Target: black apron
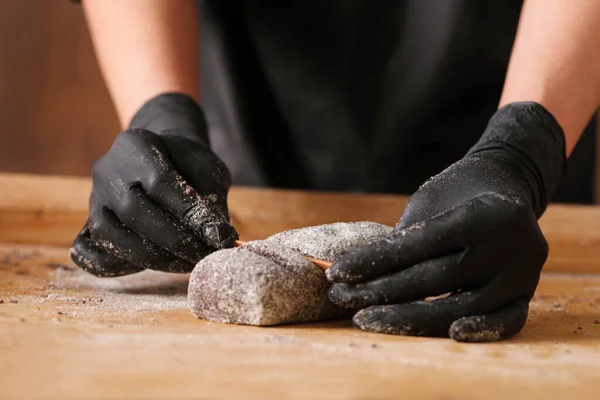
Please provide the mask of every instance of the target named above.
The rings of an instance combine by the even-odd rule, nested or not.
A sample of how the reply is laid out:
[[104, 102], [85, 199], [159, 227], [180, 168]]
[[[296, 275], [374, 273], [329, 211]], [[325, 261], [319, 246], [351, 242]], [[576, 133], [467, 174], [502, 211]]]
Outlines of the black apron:
[[[411, 194], [425, 180], [461, 158], [483, 133], [488, 120], [497, 108], [520, 14], [521, 1], [433, 0], [238, 0], [202, 0], [200, 4], [201, 35], [202, 103], [208, 118], [213, 148], [232, 170], [235, 184], [306, 189]], [[554, 201], [592, 202], [595, 136], [590, 125], [568, 163], [568, 173], [555, 196]]]

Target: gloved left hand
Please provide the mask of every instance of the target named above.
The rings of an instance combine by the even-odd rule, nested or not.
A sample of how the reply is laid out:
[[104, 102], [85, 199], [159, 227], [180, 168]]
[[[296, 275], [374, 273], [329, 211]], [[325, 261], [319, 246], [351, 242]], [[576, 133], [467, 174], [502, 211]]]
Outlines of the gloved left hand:
[[[548, 246], [537, 223], [564, 170], [566, 160], [564, 138], [561, 127], [549, 112], [537, 103], [514, 103], [497, 110], [480, 140], [465, 157], [425, 183], [411, 198], [399, 222], [390, 236], [347, 253], [327, 271], [327, 278], [334, 283], [330, 293], [331, 300], [340, 305], [361, 310], [353, 318], [354, 325], [365, 331], [420, 336], [449, 336], [457, 341], [478, 342], [508, 338], [519, 332], [526, 322], [529, 302], [533, 295], [548, 253]], [[426, 302], [429, 297], [442, 296]]]

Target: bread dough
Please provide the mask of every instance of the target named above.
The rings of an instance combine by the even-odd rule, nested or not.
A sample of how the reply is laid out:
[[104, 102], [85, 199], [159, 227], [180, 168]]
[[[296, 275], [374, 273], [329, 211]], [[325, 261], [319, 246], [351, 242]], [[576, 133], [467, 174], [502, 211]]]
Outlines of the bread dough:
[[339, 258], [350, 249], [362, 246], [378, 238], [388, 235], [393, 229], [389, 226], [372, 222], [362, 221], [350, 223], [342, 222], [313, 226], [281, 232], [271, 236], [265, 240], [282, 244], [295, 250], [304, 255], [318, 259], [333, 262]]
[[192, 272], [188, 293], [188, 303], [192, 312], [196, 317], [213, 321], [236, 324], [261, 325], [271, 325], [324, 319], [339, 314], [339, 309], [328, 300], [327, 294], [329, 286], [322, 269], [312, 263], [303, 256], [289, 248], [276, 243], [264, 241], [254, 241], [238, 248], [220, 250], [202, 260]]
[[249, 242], [238, 248], [221, 250], [211, 254], [198, 263], [191, 275], [188, 293], [188, 306], [196, 317], [217, 322], [263, 326], [324, 320], [348, 313], [352, 310], [343, 309], [330, 302], [328, 298], [329, 284], [322, 269], [306, 259], [303, 254], [333, 262], [346, 251], [389, 233], [393, 229], [384, 225], [367, 222], [353, 223], [339, 223], [303, 228], [280, 233], [272, 236], [265, 240]]

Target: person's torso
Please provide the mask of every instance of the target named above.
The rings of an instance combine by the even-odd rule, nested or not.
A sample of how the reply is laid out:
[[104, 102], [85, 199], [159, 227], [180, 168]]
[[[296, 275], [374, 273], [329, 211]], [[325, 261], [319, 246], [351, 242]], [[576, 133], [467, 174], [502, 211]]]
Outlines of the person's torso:
[[236, 184], [352, 191], [411, 193], [424, 181], [463, 156], [481, 135], [489, 118], [497, 107], [520, 13], [521, 1], [483, 2], [472, 0], [380, 0], [276, 1], [272, 0], [236, 1], [205, 0], [201, 2], [202, 70], [202, 100], [208, 117], [214, 149], [230, 167]]

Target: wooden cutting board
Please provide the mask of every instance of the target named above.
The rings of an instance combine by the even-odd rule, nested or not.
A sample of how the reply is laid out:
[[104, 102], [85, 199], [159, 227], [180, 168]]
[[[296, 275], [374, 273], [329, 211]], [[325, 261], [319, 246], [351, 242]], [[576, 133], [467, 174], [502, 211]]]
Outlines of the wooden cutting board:
[[[263, 238], [280, 231], [307, 226], [342, 221], [372, 221], [394, 226], [407, 202], [407, 196], [313, 192], [235, 187], [230, 191], [229, 202], [232, 220], [244, 241]], [[11, 174], [0, 174], [0, 242], [61, 245], [68, 246], [87, 218], [87, 207], [91, 186], [90, 179]], [[539, 222], [550, 245], [550, 257], [544, 268], [549, 271], [590, 272], [600, 273], [600, 206], [551, 205]]]
[[[576, 273], [572, 271], [598, 271], [599, 214], [595, 207], [552, 206], [543, 222], [544, 230], [554, 246], [549, 266], [562, 272], [545, 272], [531, 307], [529, 322], [522, 333], [510, 341], [487, 344], [460, 344], [447, 339], [414, 338], [363, 333], [351, 327], [348, 320], [266, 328], [227, 325], [196, 320], [186, 308], [187, 276], [150, 272], [114, 279], [97, 279], [77, 269], [68, 258], [67, 245], [85, 218], [89, 183], [86, 179], [16, 176], [0, 176], [0, 320], [0, 398], [66, 398], [189, 399], [252, 398], [269, 399], [292, 398], [388, 399], [411, 398], [457, 399], [484, 398], [597, 398], [600, 388], [600, 274]], [[234, 188], [230, 203], [235, 222], [245, 240], [264, 237], [274, 232], [299, 226], [343, 220], [373, 220], [393, 225], [407, 199], [401, 197], [330, 194]]]

